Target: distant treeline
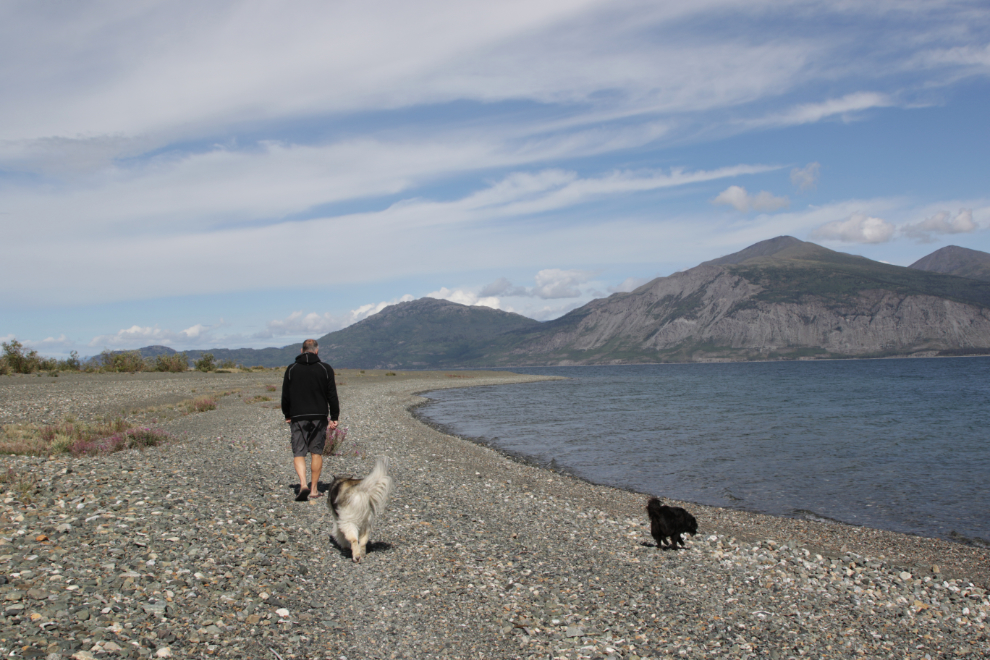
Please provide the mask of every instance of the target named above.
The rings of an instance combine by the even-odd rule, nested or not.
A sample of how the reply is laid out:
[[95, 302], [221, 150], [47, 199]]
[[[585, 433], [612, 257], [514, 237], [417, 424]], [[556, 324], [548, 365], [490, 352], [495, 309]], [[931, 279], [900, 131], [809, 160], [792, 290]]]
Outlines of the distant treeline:
[[15, 339], [2, 343], [3, 354], [0, 358], [0, 375], [41, 373], [46, 372], [53, 376], [65, 371], [88, 372], [125, 372], [132, 373], [144, 371], [171, 372], [184, 372], [193, 369], [204, 372], [235, 369], [244, 370], [252, 369], [228, 359], [218, 361], [212, 353], [197, 352], [196, 359], [192, 360], [183, 352], [160, 353], [152, 356], [145, 356], [139, 351], [115, 351], [105, 350], [99, 355], [84, 361], [80, 359], [76, 351], [72, 351], [69, 358], [61, 359], [40, 357], [36, 350], [28, 350]]

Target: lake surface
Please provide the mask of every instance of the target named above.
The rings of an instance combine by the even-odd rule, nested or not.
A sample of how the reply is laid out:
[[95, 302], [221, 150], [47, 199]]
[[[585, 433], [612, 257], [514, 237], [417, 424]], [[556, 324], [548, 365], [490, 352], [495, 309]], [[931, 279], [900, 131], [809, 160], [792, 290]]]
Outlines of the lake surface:
[[520, 373], [566, 376], [564, 381], [444, 390], [427, 393], [432, 402], [418, 410], [418, 415], [455, 433], [595, 482], [681, 500], [787, 516], [832, 519], [853, 524], [990, 545], [990, 358], [978, 358], [652, 365], [512, 369]]

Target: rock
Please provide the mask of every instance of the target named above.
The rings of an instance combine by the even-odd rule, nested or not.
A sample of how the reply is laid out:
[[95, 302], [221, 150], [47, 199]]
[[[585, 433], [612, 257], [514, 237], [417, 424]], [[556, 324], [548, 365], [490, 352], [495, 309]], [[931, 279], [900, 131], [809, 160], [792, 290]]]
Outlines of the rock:
[[157, 649], [155, 653], [155, 657], [160, 658], [169, 658], [173, 656], [171, 649], [167, 646], [161, 647]]
[[146, 603], [141, 605], [142, 608], [146, 613], [156, 615], [163, 615], [166, 609], [166, 603], [162, 601], [151, 603]]
[[584, 635], [584, 631], [580, 627], [576, 626], [568, 626], [565, 631], [565, 637], [570, 638], [580, 637]]

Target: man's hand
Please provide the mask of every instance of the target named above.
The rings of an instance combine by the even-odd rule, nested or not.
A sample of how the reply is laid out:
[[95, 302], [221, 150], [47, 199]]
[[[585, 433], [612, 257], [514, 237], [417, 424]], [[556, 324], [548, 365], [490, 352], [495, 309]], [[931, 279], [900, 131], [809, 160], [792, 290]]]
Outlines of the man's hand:
[[338, 425], [338, 421], [332, 420], [328, 422], [328, 427], [331, 431], [336, 429]]
[[287, 423], [291, 423], [291, 418], [286, 418], [285, 421]]

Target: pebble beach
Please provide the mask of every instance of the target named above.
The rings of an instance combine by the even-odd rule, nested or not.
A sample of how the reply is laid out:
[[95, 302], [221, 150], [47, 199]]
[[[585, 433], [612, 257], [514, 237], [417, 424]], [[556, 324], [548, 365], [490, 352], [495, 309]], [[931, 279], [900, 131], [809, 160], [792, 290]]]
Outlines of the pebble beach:
[[[360, 565], [332, 543], [325, 499], [297, 503], [287, 427], [277, 406], [282, 372], [25, 376], [0, 378], [0, 424], [53, 424], [69, 416], [85, 421], [117, 416], [163, 430], [172, 440], [160, 446], [93, 457], [2, 456], [0, 494], [0, 652], [4, 657], [61, 658], [414, 658], [988, 658], [990, 561], [988, 549], [824, 521], [799, 520], [677, 502], [698, 517], [699, 531], [680, 552], [655, 547], [644, 510], [646, 495], [593, 484], [504, 456], [498, 451], [429, 427], [414, 417], [423, 392], [443, 388], [541, 380], [502, 372], [342, 372], [337, 373], [342, 425], [349, 430], [342, 456], [327, 457], [321, 481], [327, 485], [335, 474], [366, 475], [378, 454], [390, 456], [395, 492]], [[183, 413], [179, 402], [208, 393], [219, 398], [217, 410]]]

